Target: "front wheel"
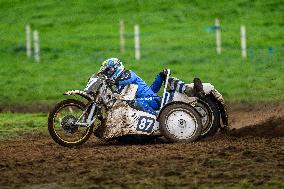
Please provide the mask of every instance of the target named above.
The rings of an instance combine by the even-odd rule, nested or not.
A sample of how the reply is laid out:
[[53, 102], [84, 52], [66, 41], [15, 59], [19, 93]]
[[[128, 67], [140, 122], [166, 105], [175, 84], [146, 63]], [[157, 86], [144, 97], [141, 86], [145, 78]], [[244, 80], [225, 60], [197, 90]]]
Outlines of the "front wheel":
[[196, 140], [200, 135], [202, 131], [202, 126], [201, 119], [198, 113], [192, 106], [182, 103], [172, 103], [174, 104], [170, 104], [164, 108], [160, 114], [159, 119], [160, 130], [163, 136], [165, 136], [169, 141], [174, 142], [191, 142]]
[[89, 127], [84, 126], [80, 126], [75, 123], [79, 120], [86, 120], [87, 116], [86, 112], [83, 116], [86, 105], [80, 101], [73, 99], [68, 99], [62, 101], [58, 103], [50, 113], [48, 119], [48, 129], [51, 136], [54, 141], [60, 145], [67, 147], [79, 146], [87, 141], [90, 137], [93, 131], [93, 124]]

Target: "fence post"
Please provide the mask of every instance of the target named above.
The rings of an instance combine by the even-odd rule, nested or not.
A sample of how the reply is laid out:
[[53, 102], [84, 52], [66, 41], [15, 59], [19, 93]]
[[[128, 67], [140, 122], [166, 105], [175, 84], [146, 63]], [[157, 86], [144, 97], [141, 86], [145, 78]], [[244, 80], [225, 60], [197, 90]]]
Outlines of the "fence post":
[[120, 31], [119, 29], [120, 33], [120, 52], [123, 53], [125, 52], [125, 28], [124, 21], [122, 20], [120, 20]]
[[135, 58], [136, 60], [140, 60], [141, 58], [140, 50], [140, 46], [139, 31], [139, 25], [135, 25], [134, 28], [134, 39], [135, 45], [134, 43], [135, 53]]
[[35, 61], [39, 63], [40, 61], [40, 53], [39, 38], [39, 34], [37, 30], [36, 29], [33, 33], [34, 43], [34, 53]]
[[216, 48], [217, 54], [221, 54], [221, 34], [220, 23], [219, 19], [216, 18], [215, 20], [215, 24], [216, 40]]
[[247, 52], [246, 47], [247, 49], [246, 44], [246, 31], [245, 26], [242, 25], [240, 28], [241, 38], [241, 50], [242, 58], [246, 58], [247, 56]]
[[26, 31], [26, 50], [27, 58], [29, 58], [30, 60], [31, 56], [31, 29], [30, 25], [26, 25], [25, 29]]

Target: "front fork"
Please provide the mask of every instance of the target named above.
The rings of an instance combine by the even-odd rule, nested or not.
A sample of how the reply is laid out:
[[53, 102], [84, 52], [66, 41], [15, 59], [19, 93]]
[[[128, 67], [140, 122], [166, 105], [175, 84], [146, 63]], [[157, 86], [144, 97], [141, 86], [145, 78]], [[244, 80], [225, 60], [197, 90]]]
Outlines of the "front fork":
[[[96, 119], [96, 115], [99, 109], [93, 101], [92, 101], [88, 103], [87, 107], [84, 111], [80, 116], [75, 124], [75, 125], [85, 127], [89, 127], [95, 122], [97, 118]], [[81, 119], [85, 116], [83, 115], [88, 115], [87, 119], [83, 119], [83, 120]]]

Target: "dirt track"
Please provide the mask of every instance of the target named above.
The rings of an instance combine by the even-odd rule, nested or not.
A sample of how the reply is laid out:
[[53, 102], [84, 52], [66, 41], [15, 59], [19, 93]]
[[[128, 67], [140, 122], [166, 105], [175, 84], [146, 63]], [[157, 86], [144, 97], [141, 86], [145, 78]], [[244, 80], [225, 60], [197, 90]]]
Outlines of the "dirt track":
[[142, 144], [129, 145], [117, 143], [107, 143], [96, 141], [94, 136], [84, 145], [75, 149], [63, 148], [54, 143], [48, 135], [25, 135], [17, 139], [1, 141], [0, 146], [0, 188], [110, 188], [195, 188], [203, 186], [208, 187], [221, 187], [226, 188], [234, 186], [253, 186], [257, 188], [282, 188], [284, 180], [284, 104], [268, 105], [264, 109], [259, 106], [249, 107], [242, 105], [230, 108], [230, 122], [233, 128], [239, 128], [227, 134], [219, 134], [215, 137], [189, 144], [168, 144], [157, 141], [153, 144]]

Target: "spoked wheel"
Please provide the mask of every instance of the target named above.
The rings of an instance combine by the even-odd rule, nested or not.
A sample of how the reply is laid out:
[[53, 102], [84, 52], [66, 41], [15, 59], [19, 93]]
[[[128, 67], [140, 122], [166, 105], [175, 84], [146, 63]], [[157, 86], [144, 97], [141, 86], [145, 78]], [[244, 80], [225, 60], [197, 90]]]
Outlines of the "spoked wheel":
[[90, 137], [93, 131], [93, 125], [89, 127], [84, 126], [80, 126], [76, 123], [80, 118], [80, 122], [87, 119], [87, 114], [82, 115], [85, 109], [85, 104], [80, 101], [73, 99], [68, 99], [58, 103], [50, 113], [48, 119], [48, 129], [50, 134], [54, 141], [63, 146], [67, 147], [71, 147], [80, 145], [86, 142]]
[[206, 98], [202, 100], [198, 100], [198, 101], [195, 106], [195, 108], [198, 112], [201, 118], [203, 128], [202, 131], [200, 138], [205, 138], [205, 137], [214, 135], [218, 130], [220, 123], [220, 114], [217, 108], [215, 103], [208, 97], [206, 97]]
[[200, 117], [198, 113], [192, 106], [182, 103], [175, 103], [169, 105], [163, 109], [161, 113], [159, 118], [160, 128], [162, 135], [166, 137], [169, 141], [174, 142], [190, 142], [196, 140], [200, 135], [202, 130], [202, 126]]

